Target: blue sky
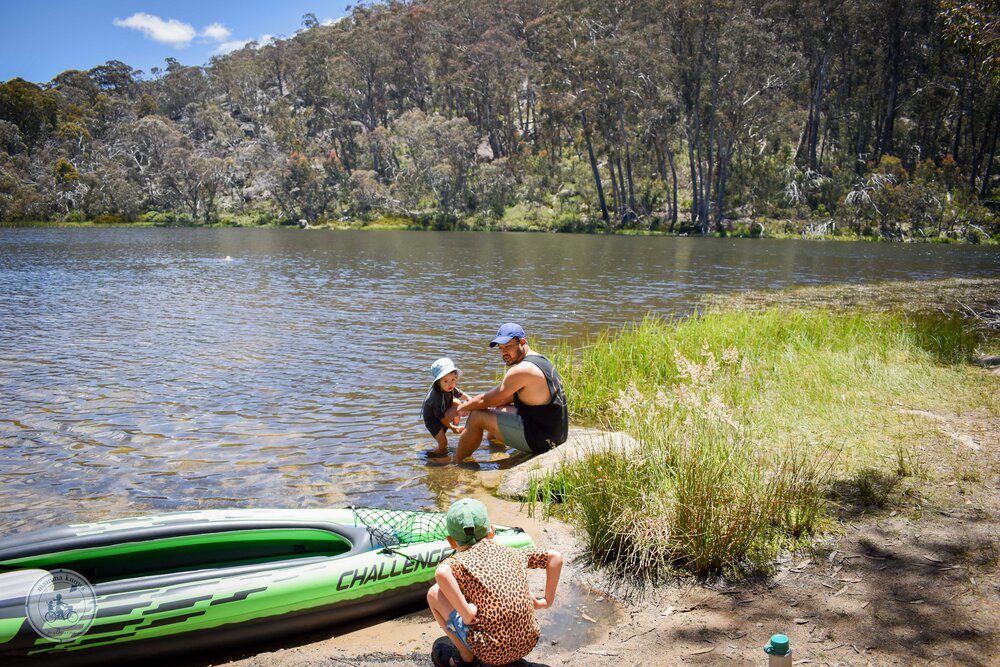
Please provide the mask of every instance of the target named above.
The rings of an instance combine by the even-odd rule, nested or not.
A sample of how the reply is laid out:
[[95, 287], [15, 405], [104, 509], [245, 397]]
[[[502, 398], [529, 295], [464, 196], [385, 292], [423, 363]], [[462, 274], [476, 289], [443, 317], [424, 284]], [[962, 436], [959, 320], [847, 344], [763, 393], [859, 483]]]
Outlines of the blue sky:
[[348, 6], [362, 4], [359, 0], [272, 0], [256, 2], [252, 0], [0, 0], [0, 82], [17, 77], [40, 83], [47, 82], [66, 69], [86, 70], [110, 60], [119, 60], [143, 71], [148, 78], [151, 67], [164, 68], [165, 58], [172, 57], [186, 65], [204, 65], [213, 55], [239, 47], [249, 39], [261, 42], [269, 38], [289, 37], [302, 27], [302, 15], [312, 12], [322, 22], [346, 16]]

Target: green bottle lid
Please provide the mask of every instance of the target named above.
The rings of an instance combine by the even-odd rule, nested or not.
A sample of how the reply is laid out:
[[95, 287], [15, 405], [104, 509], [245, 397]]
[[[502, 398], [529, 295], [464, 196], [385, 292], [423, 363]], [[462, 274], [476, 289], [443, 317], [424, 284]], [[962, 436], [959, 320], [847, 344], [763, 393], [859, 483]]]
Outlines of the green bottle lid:
[[781, 656], [787, 655], [790, 651], [789, 640], [787, 636], [783, 634], [775, 634], [771, 636], [769, 644], [764, 647], [765, 652], [772, 655]]

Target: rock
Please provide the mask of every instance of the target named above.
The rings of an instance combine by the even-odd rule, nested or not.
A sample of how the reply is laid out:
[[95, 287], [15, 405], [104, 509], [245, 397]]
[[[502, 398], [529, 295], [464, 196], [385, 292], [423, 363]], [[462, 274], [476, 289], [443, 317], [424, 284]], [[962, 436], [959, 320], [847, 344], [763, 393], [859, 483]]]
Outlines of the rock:
[[497, 491], [502, 498], [526, 499], [532, 478], [540, 478], [557, 471], [563, 463], [580, 459], [593, 452], [613, 450], [628, 452], [638, 449], [639, 443], [629, 435], [621, 432], [608, 432], [586, 428], [571, 428], [567, 442], [553, 450], [531, 458], [506, 473]]

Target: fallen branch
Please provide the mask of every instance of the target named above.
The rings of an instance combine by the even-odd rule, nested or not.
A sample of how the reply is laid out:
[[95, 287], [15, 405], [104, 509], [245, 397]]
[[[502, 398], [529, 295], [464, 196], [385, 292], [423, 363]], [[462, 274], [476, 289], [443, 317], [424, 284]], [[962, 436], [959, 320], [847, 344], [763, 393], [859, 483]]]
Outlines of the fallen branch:
[[1000, 308], [986, 308], [978, 309], [959, 301], [959, 305], [966, 316], [991, 329], [1000, 330]]

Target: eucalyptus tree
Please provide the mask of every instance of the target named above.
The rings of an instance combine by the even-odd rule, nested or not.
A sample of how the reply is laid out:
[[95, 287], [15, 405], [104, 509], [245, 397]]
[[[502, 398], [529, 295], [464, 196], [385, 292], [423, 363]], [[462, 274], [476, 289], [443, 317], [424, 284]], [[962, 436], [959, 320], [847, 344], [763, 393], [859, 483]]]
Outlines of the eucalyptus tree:
[[177, 126], [162, 116], [150, 115], [138, 119], [126, 128], [129, 135], [126, 154], [128, 165], [133, 179], [143, 191], [146, 202], [153, 207], [165, 206], [167, 203], [162, 195], [163, 179], [163, 171], [166, 167], [167, 154], [181, 143], [183, 136]]
[[181, 121], [190, 110], [207, 101], [212, 93], [211, 84], [205, 68], [183, 65], [173, 58], [166, 58], [167, 66], [165, 74], [151, 83], [150, 89], [156, 98], [160, 113], [174, 121]]
[[[970, 184], [975, 188], [977, 178], [979, 182], [978, 192], [980, 197], [988, 197], [993, 184], [993, 175], [996, 171], [997, 145], [1000, 132], [1000, 0], [981, 0], [977, 2], [961, 2], [957, 0], [940, 0], [941, 17], [947, 39], [959, 49], [968, 64], [965, 72], [972, 72], [976, 77], [976, 90], [970, 94], [970, 100], [980, 99], [980, 94], [988, 99], [984, 130], [970, 170]], [[956, 131], [956, 145], [960, 140], [960, 133]], [[974, 142], [975, 132], [970, 131]], [[974, 125], [970, 118], [969, 126]]]
[[252, 46], [248, 46], [224, 55], [213, 57], [208, 72], [214, 89], [223, 94], [229, 111], [246, 123], [252, 123], [255, 131], [259, 133], [271, 96], [267, 94], [265, 83], [266, 77], [262, 61]]
[[469, 178], [474, 167], [477, 142], [473, 126], [463, 117], [449, 119], [437, 114], [427, 114], [414, 110], [404, 114], [395, 122], [394, 131], [403, 149], [402, 168], [396, 184], [402, 198], [418, 208], [423, 198], [431, 196], [438, 212], [445, 216], [468, 212]]
[[520, 90], [524, 82], [525, 59], [523, 55], [523, 43], [517, 34], [521, 17], [501, 0], [489, 0], [483, 2], [439, 3], [429, 31], [435, 37], [431, 44], [436, 58], [437, 71], [434, 80], [443, 82], [443, 90], [439, 89], [439, 109], [448, 115], [464, 116], [473, 124], [489, 146], [491, 158], [509, 156], [518, 149], [518, 111]]
[[49, 132], [55, 129], [57, 120], [58, 98], [50, 92], [44, 90], [38, 85], [19, 78], [15, 78], [0, 84], [0, 121], [7, 121], [17, 126], [21, 140], [29, 150], [36, 146]]
[[106, 93], [131, 99], [135, 99], [139, 94], [140, 87], [139, 82], [142, 72], [119, 60], [110, 60], [105, 63], [90, 69], [87, 73], [89, 77], [100, 90]]
[[280, 187], [273, 193], [283, 214], [286, 219], [304, 219], [312, 223], [325, 216], [331, 203], [339, 199], [341, 195], [341, 187], [347, 176], [335, 153], [331, 152], [318, 164], [302, 153], [293, 152], [286, 160], [281, 172]]
[[226, 171], [229, 165], [221, 158], [200, 156], [186, 141], [166, 153], [161, 174], [162, 187], [169, 201], [180, 208], [186, 209], [193, 221], [211, 222], [216, 217], [216, 206], [218, 194], [226, 179]]

